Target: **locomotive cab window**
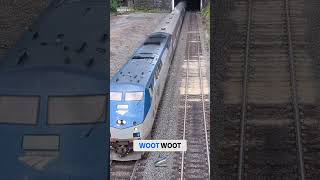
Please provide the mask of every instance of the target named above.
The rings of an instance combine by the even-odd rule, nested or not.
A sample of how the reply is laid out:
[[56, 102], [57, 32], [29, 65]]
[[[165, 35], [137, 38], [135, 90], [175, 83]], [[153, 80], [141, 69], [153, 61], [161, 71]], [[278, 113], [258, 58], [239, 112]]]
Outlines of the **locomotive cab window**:
[[48, 124], [54, 125], [65, 124], [72, 124], [93, 123], [104, 122], [106, 113], [106, 97], [101, 95], [97, 96], [76, 96], [54, 97], [49, 97], [48, 108]]
[[143, 97], [144, 93], [142, 92], [126, 92], [125, 95], [125, 101], [139, 101], [143, 99]]
[[17, 124], [36, 124], [38, 115], [39, 105], [40, 101], [40, 97], [34, 96], [0, 96], [0, 123]]
[[122, 99], [122, 92], [110, 92], [110, 100], [113, 101], [121, 101]]

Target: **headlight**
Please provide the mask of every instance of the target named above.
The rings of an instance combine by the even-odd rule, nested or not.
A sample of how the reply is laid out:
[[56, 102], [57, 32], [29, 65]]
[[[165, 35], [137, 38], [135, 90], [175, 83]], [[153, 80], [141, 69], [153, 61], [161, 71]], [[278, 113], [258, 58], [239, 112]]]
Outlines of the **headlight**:
[[115, 122], [119, 125], [125, 125], [126, 123], [126, 121], [124, 120], [118, 120]]
[[138, 131], [138, 128], [136, 127], [134, 127], [134, 131]]

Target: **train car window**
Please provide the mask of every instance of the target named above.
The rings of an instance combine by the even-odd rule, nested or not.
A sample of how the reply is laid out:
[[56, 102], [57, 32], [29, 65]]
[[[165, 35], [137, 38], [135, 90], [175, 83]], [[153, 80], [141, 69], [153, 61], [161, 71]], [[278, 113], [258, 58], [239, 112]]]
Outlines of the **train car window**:
[[159, 77], [159, 69], [157, 65], [155, 72], [155, 78], [158, 79]]
[[168, 49], [169, 49], [171, 44], [171, 38], [168, 39], [168, 43], [166, 47]]
[[176, 32], [175, 32], [172, 37], [174, 37], [172, 39], [173, 43], [172, 47], [174, 48], [175, 47], [176, 37]]
[[122, 99], [122, 92], [110, 92], [110, 100], [113, 101], [121, 101]]
[[178, 26], [176, 27], [175, 28], [175, 42], [178, 37], [178, 34], [179, 28]]
[[125, 93], [125, 101], [138, 101], [143, 99], [143, 97], [144, 93], [142, 92], [129, 92]]
[[52, 125], [67, 124], [72, 124], [93, 123], [102, 122], [105, 120], [106, 110], [106, 97], [101, 95], [97, 96], [75, 96], [53, 97], [49, 97], [48, 110], [48, 124]]
[[154, 94], [153, 93], [153, 86], [154, 85], [150, 84], [149, 89], [150, 95]]
[[0, 123], [19, 124], [36, 124], [38, 115], [39, 105], [40, 101], [40, 97], [36, 96], [0, 96]]
[[[167, 59], [168, 53], [168, 49], [165, 49], [165, 50], [161, 58], [161, 65], [159, 66], [162, 66], [162, 63]], [[160, 68], [161, 70], [161, 67]]]
[[[158, 66], [159, 72], [160, 73], [162, 66], [162, 61], [160, 61]], [[162, 59], [163, 59], [167, 56], [163, 56]]]

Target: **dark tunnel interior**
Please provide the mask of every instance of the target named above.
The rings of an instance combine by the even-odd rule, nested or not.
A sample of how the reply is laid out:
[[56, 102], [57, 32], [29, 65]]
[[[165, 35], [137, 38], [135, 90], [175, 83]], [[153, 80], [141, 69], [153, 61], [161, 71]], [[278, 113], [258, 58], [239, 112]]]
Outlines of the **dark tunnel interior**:
[[[200, 1], [202, 0], [186, 0], [187, 4], [187, 11], [200, 11]], [[182, 0], [174, 0], [174, 6], [176, 6], [180, 1], [184, 1]]]

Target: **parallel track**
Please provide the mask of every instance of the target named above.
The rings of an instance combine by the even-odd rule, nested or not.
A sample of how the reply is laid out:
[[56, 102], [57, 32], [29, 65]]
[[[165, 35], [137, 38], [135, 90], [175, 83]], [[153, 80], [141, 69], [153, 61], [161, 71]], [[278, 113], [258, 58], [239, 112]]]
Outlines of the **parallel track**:
[[[291, 24], [292, 55], [295, 61], [296, 83], [297, 98], [301, 128], [301, 148], [303, 152], [300, 158], [303, 163], [300, 167], [303, 169], [305, 179], [320, 179], [320, 129], [320, 114], [319, 110], [320, 106], [319, 95], [319, 67], [318, 58], [312, 57], [313, 56], [309, 48], [309, 42], [305, 40], [310, 34], [310, 30], [315, 30], [319, 32], [319, 28], [313, 28], [315, 27], [319, 27], [319, 23], [312, 23], [310, 15], [306, 6], [312, 6], [314, 10], [319, 11], [319, 6], [319, 1], [312, 1], [318, 4], [318, 8], [311, 1], [295, 0], [291, 0], [287, 2], [290, 10]], [[319, 13], [311, 15], [318, 20], [319, 18]], [[319, 48], [317, 46], [315, 51], [319, 52]]]
[[208, 97], [204, 92], [204, 82], [203, 78], [205, 77], [202, 71], [201, 57], [202, 53], [201, 47], [199, 27], [198, 23], [200, 18], [198, 13], [194, 12], [189, 12], [186, 16], [186, 20], [188, 24], [186, 58], [184, 65], [186, 70], [185, 75], [185, 80], [184, 84], [185, 94], [181, 96], [181, 108], [179, 113], [183, 121], [179, 127], [179, 131], [182, 138], [187, 140], [187, 151], [182, 153], [177, 153], [176, 159], [174, 163], [174, 168], [179, 169], [180, 173], [174, 171], [172, 179], [209, 179], [210, 175], [209, 143], [207, 119], [208, 105]]
[[[252, 123], [247, 121], [253, 121], [258, 117], [249, 118], [247, 114], [248, 100], [248, 93], [249, 79], [248, 77], [250, 60], [255, 60], [249, 55], [255, 56], [250, 51], [250, 46], [258, 48], [259, 45], [268, 42], [265, 40], [259, 40], [258, 37], [252, 39], [251, 35], [259, 34], [259, 36], [268, 36], [268, 33], [259, 31], [257, 27], [259, 23], [252, 25], [253, 16], [259, 16], [259, 12], [263, 18], [268, 14], [262, 10], [260, 12], [256, 11], [255, 14], [252, 14], [254, 1], [248, 1], [248, 19], [245, 56], [244, 66], [243, 85], [242, 94], [243, 92], [241, 113], [240, 144], [238, 171], [238, 179], [241, 180], [257, 174], [256, 172], [268, 166], [271, 168], [282, 167], [283, 172], [276, 172], [273, 170], [266, 170], [273, 172], [270, 174], [266, 173], [265, 176], [269, 176], [276, 173], [279, 176], [304, 179], [304, 167], [301, 139], [301, 130], [297, 97], [297, 93], [295, 71], [291, 35], [289, 8], [288, 2], [287, 0], [283, 0], [283, 2], [279, 1], [270, 2], [271, 5], [279, 5], [279, 11], [284, 9], [284, 13], [280, 11], [276, 12], [272, 12], [276, 20], [272, 21], [278, 23], [285, 23], [273, 29], [273, 33], [278, 33], [282, 36], [281, 47], [279, 47], [285, 51], [286, 47], [288, 52], [287, 60], [289, 69], [291, 100], [291, 104], [293, 112], [293, 117], [287, 118], [280, 117], [277, 121], [278, 123], [282, 121], [288, 128], [288, 134], [284, 135], [281, 143], [277, 144], [272, 144], [277, 141], [273, 139], [270, 145], [261, 144], [261, 149], [255, 146], [250, 148], [250, 145], [256, 144], [263, 141], [263, 137], [252, 136], [252, 132], [246, 130], [254, 127], [255, 130], [259, 129], [264, 132], [265, 126], [256, 124], [257, 122]], [[279, 151], [291, 151], [293, 147], [292, 144], [294, 136], [296, 139], [296, 151], [298, 158], [292, 155], [280, 161], [271, 155], [269, 151], [274, 151], [275, 153], [279, 153]], [[290, 168], [290, 163], [294, 162], [296, 160], [298, 166], [297, 170], [294, 168]], [[255, 159], [256, 153], [260, 153], [265, 156], [262, 161], [260, 158]], [[280, 127], [279, 133], [286, 132], [285, 127]], [[290, 127], [294, 127], [295, 133], [290, 132]], [[261, 5], [257, 2], [257, 9], [265, 4]], [[279, 72], [285, 72], [285, 67]], [[288, 34], [285, 41], [284, 34]], [[249, 157], [245, 160], [245, 154]], [[283, 52], [278, 51], [279, 55]], [[275, 145], [274, 147], [270, 146], [271, 144]], [[285, 145], [282, 147], [278, 145]], [[266, 7], [270, 8], [272, 7], [268, 6]], [[249, 147], [246, 150], [245, 147]], [[253, 171], [250, 169], [256, 169]], [[286, 32], [282, 31], [285, 29]], [[246, 141], [246, 136], [248, 137]]]
[[139, 161], [134, 161], [122, 162], [112, 161], [110, 164], [110, 179], [113, 180], [121, 180], [119, 179], [126, 180], [132, 180], [136, 179], [136, 173], [139, 165]]
[[226, 179], [315, 179], [319, 178], [319, 148], [320, 141], [319, 128], [314, 126], [319, 123], [319, 115], [315, 115], [319, 108], [319, 102], [316, 102], [316, 94], [310, 86], [317, 84], [316, 75], [311, 73], [316, 69], [312, 65], [312, 61], [307, 55], [304, 36], [303, 0], [272, 0], [266, 1], [256, 0], [236, 1], [234, 10], [231, 15], [234, 19], [235, 30], [233, 30], [234, 38], [228, 52], [229, 58], [225, 63], [224, 73], [226, 77], [223, 87], [224, 119], [224, 137], [222, 147], [224, 161], [219, 161], [218, 165], [220, 176]]
[[[238, 179], [245, 179], [255, 175], [260, 176], [276, 176], [286, 178], [299, 178], [304, 179], [303, 165], [301, 143], [300, 123], [296, 89], [296, 83], [294, 63], [292, 52], [292, 45], [290, 23], [289, 8], [287, 0], [269, 2], [268, 8], [274, 7], [276, 11], [268, 13], [264, 11], [261, 7], [267, 5], [257, 2], [249, 1], [248, 8], [248, 25], [246, 47], [243, 90], [243, 104], [241, 112], [240, 147], [238, 174]], [[248, 99], [248, 86], [255, 87], [248, 79], [248, 67], [251, 61], [256, 60], [263, 61], [259, 59], [250, 58], [250, 56], [254, 56], [255, 50], [250, 51], [250, 46], [258, 48], [261, 44], [266, 45], [270, 45], [270, 39], [258, 39], [261, 37], [273, 35], [274, 32], [281, 37], [279, 44], [278, 51], [274, 50], [274, 53], [280, 56], [282, 55], [283, 59], [279, 59], [280, 68], [278, 72], [280, 77], [285, 75], [289, 84], [288, 89], [291, 94], [291, 103], [289, 100], [287, 107], [292, 109], [287, 112], [288, 116], [276, 118], [277, 123], [283, 123], [279, 126], [274, 128], [274, 131], [278, 130], [280, 134], [285, 132], [287, 133], [279, 136], [279, 141], [273, 138], [269, 144], [265, 144], [264, 139], [267, 134], [260, 137], [253, 134], [250, 128], [264, 132], [269, 133], [266, 126], [253, 121], [258, 118], [259, 114], [248, 117], [247, 113]], [[260, 21], [256, 21], [256, 24], [250, 24], [253, 20], [261, 20], [272, 13], [274, 14], [271, 26], [276, 23], [269, 32], [265, 30], [263, 31], [259, 30]], [[282, 152], [288, 152], [289, 156], [282, 158], [274, 156]], [[252, 13], [254, 2], [257, 9], [261, 8], [259, 12]], [[251, 33], [254, 37], [257, 33], [260, 37], [252, 38]], [[265, 157], [256, 158], [257, 154]], [[289, 68], [288, 76], [284, 74]], [[274, 119], [269, 119], [270, 125]], [[245, 153], [248, 157], [245, 161]], [[287, 57], [284, 56], [287, 50]], [[277, 68], [271, 65], [270, 65], [271, 68]], [[254, 65], [258, 69], [259, 65]], [[289, 113], [293, 111], [293, 116]], [[252, 79], [257, 78], [253, 75]], [[292, 165], [297, 162], [296, 166]], [[259, 19], [259, 15], [263, 17]], [[276, 6], [281, 7], [276, 9]], [[284, 63], [287, 61], [287, 65]]]

